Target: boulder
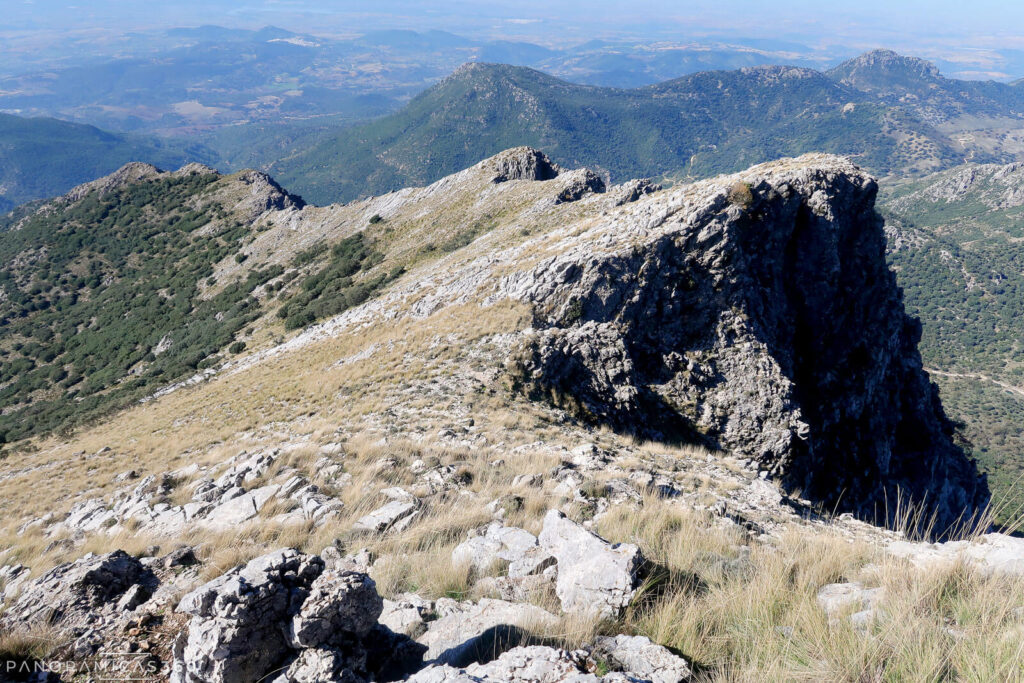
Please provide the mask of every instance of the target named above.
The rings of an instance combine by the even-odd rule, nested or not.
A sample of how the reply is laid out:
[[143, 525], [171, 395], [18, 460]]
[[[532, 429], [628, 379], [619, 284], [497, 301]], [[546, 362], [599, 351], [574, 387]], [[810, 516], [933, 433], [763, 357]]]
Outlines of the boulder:
[[485, 596], [513, 602], [533, 602], [537, 599], [543, 600], [553, 591], [557, 573], [556, 567], [552, 567], [543, 573], [518, 578], [502, 577], [485, 577], [476, 582], [474, 586], [475, 592]]
[[606, 185], [601, 177], [589, 169], [579, 169], [559, 175], [564, 185], [555, 198], [555, 204], [567, 203], [577, 201], [588, 195], [596, 193], [605, 193]]
[[188, 546], [183, 546], [175, 549], [170, 552], [162, 559], [162, 563], [165, 569], [172, 569], [178, 567], [184, 567], [193, 565], [198, 562], [193, 548]]
[[417, 640], [428, 648], [424, 656], [425, 660], [441, 664], [464, 666], [474, 661], [485, 660], [518, 642], [523, 634], [554, 625], [558, 618], [547, 611], [533, 605], [512, 603], [500, 600], [482, 599], [477, 605], [470, 605], [459, 611], [429, 623], [427, 631]]
[[[270, 485], [242, 493], [220, 504], [208, 513], [202, 521], [201, 525], [212, 530], [228, 530], [257, 516], [262, 508], [277, 495], [279, 487], [275, 485]], [[229, 494], [237, 489], [229, 489]]]
[[453, 565], [468, 567], [479, 573], [488, 571], [499, 561], [508, 562], [508, 577], [519, 578], [540, 573], [555, 563], [554, 556], [540, 548], [537, 537], [522, 529], [504, 526], [499, 522], [493, 522], [487, 526], [483, 534], [472, 537], [455, 548], [451, 556]]
[[324, 683], [329, 681], [333, 683], [364, 683], [365, 679], [346, 667], [345, 659], [337, 650], [325, 649], [306, 649], [289, 665], [283, 677], [279, 677], [274, 683]]
[[17, 565], [10, 565], [0, 566], [0, 603], [4, 602], [16, 596], [20, 590], [21, 586], [28, 580], [31, 574], [31, 570], [27, 567], [18, 563]]
[[360, 518], [353, 526], [353, 530], [380, 533], [391, 530], [399, 531], [408, 527], [417, 511], [418, 507], [414, 502], [396, 500]]
[[347, 568], [326, 569], [323, 559], [288, 549], [272, 552], [233, 570], [184, 596], [177, 611], [192, 615], [187, 632], [175, 643], [172, 679], [175, 683], [213, 683], [260, 680], [279, 670], [276, 681], [340, 681], [359, 683], [379, 677], [378, 672], [396, 670], [421, 661], [423, 648], [377, 624], [383, 603], [370, 576]]
[[609, 191], [611, 206], [620, 206], [637, 201], [642, 197], [663, 190], [662, 186], [653, 182], [646, 178], [633, 179], [612, 187]]
[[409, 636], [414, 638], [422, 634], [426, 629], [426, 621], [425, 616], [429, 615], [429, 610], [405, 600], [394, 601], [388, 600], [383, 600], [383, 608], [378, 621], [395, 633]]
[[90, 554], [72, 563], [65, 563], [50, 570], [37, 579], [24, 585], [21, 593], [0, 619], [0, 623], [26, 625], [53, 622], [69, 628], [93, 623], [102, 612], [116, 611], [118, 604], [126, 594], [132, 595], [124, 606], [130, 609], [140, 603], [156, 588], [158, 581], [153, 573], [137, 559], [120, 550], [98, 556]]
[[639, 548], [631, 544], [611, 544], [570, 520], [558, 510], [550, 510], [546, 515], [539, 539], [542, 548], [556, 558], [558, 573], [556, 591], [564, 611], [571, 613], [594, 613], [603, 617], [615, 618], [631, 601], [640, 583], [644, 560]]
[[593, 674], [584, 672], [585, 658], [579, 653], [574, 653], [543, 646], [523, 646], [510, 649], [492, 661], [482, 664], [473, 664], [460, 669], [445, 665], [434, 665], [421, 670], [407, 679], [408, 683], [597, 683], [600, 679]]
[[375, 582], [366, 574], [350, 571], [324, 572], [312, 582], [308, 594], [299, 611], [292, 619], [289, 638], [294, 648], [307, 648], [325, 646], [340, 647], [364, 637], [377, 623], [383, 607], [382, 598], [377, 594]]

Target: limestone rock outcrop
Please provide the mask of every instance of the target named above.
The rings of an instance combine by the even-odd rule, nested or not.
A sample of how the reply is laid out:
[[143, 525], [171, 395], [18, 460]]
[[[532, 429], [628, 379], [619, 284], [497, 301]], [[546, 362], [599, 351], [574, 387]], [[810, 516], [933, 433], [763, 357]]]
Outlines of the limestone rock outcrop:
[[74, 562], [58, 565], [35, 580], [28, 583], [15, 601], [4, 613], [0, 622], [5, 625], [42, 625], [50, 623], [69, 629], [86, 628], [99, 622], [106, 613], [130, 610], [149, 597], [158, 583], [154, 574], [137, 559], [120, 550], [103, 555], [88, 555]]
[[538, 150], [527, 147], [509, 149], [493, 158], [493, 165], [495, 174], [492, 182], [497, 183], [506, 182], [512, 180], [520, 180], [541, 181], [553, 179], [559, 175], [560, 170], [558, 166], [550, 161], [546, 155]]
[[266, 554], [194, 590], [182, 599], [177, 610], [193, 616], [187, 631], [175, 644], [172, 680], [181, 683], [256, 680], [284, 667], [284, 680], [325, 680], [362, 681], [368, 678], [369, 645], [363, 642], [376, 627], [383, 605], [373, 581], [365, 574], [349, 571], [325, 571], [323, 559], [288, 549]]
[[536, 330], [508, 365], [516, 382], [530, 392], [556, 398], [586, 418], [649, 437], [695, 440], [749, 457], [761, 469], [806, 496], [877, 522], [888, 522], [886, 504], [896, 500], [924, 502], [938, 532], [978, 511], [989, 500], [986, 482], [951, 437], [953, 431], [917, 353], [921, 324], [905, 313], [900, 289], [886, 263], [883, 222], [874, 207], [877, 183], [853, 164], [837, 157], [816, 155], [762, 165], [741, 173], [644, 198], [569, 240], [555, 255], [503, 279], [503, 292], [533, 305]]

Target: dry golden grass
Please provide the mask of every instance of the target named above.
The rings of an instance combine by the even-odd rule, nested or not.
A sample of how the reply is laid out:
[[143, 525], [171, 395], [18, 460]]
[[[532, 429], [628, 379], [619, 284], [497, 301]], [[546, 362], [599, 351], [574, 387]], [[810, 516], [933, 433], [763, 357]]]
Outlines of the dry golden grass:
[[[1019, 680], [1024, 634], [1024, 580], [982, 575], [965, 566], [927, 573], [888, 556], [878, 546], [829, 529], [795, 523], [770, 539], [752, 540], [742, 528], [648, 491], [641, 504], [614, 507], [598, 518], [596, 530], [608, 540], [637, 543], [653, 566], [649, 579], [619, 623], [568, 615], [524, 638], [524, 642], [542, 642], [577, 648], [602, 633], [639, 633], [682, 653], [695, 664], [703, 681], [758, 681]], [[222, 533], [194, 533], [188, 542], [198, 544], [205, 564], [202, 579], [210, 579], [271, 549], [293, 546], [312, 553], [334, 544], [351, 553], [364, 547], [380, 559], [371, 571], [383, 596], [392, 597], [408, 591], [427, 597], [480, 598], [473, 575], [451, 562], [451, 550], [473, 530], [491, 520], [485, 505], [500, 497], [517, 496], [517, 504], [509, 507], [507, 523], [538, 533], [543, 516], [550, 507], [572, 508], [551, 492], [555, 482], [547, 475], [562, 462], [556, 451], [532, 447], [496, 460], [494, 449], [475, 449], [431, 438], [386, 437], [372, 431], [343, 437], [341, 451], [332, 456], [352, 478], [338, 492], [345, 506], [338, 517], [319, 528], [263, 522]], [[464, 484], [461, 490], [432, 495], [410, 528], [394, 534], [356, 534], [351, 531], [353, 521], [386, 502], [383, 488], [415, 485], [408, 466], [421, 459], [427, 467], [453, 466]], [[822, 585], [851, 579], [885, 589], [886, 598], [878, 620], [863, 634], [843, 619], [830, 623], [815, 599]], [[716, 485], [686, 462], [707, 457], [702, 451], [633, 443], [609, 432], [588, 435], [601, 445], [634, 449], [617, 464], [637, 468], [679, 459], [676, 475], [696, 492]], [[309, 441], [283, 455], [266, 480], [289, 467], [316, 478], [310, 468], [324, 444], [340, 440], [330, 421], [317, 418], [303, 424]], [[75, 553], [104, 552], [119, 546], [136, 553], [160, 539], [126, 534], [90, 537]], [[41, 549], [52, 541], [32, 531], [21, 540], [23, 555], [56, 559]], [[473, 414], [499, 432], [507, 427], [485, 416], [499, 407], [483, 396]], [[263, 442], [215, 445], [216, 458], [224, 459]], [[521, 474], [544, 474], [544, 485], [512, 489], [511, 479]], [[550, 592], [530, 596], [533, 603], [557, 613], [558, 603]], [[599, 471], [585, 485], [596, 489], [615, 473]], [[729, 460], [716, 461], [729, 470]]]
[[43, 661], [66, 643], [66, 634], [52, 626], [40, 623], [29, 628], [14, 630], [8, 630], [0, 629], [0, 672], [7, 671], [21, 671], [32, 672], [31, 668], [22, 669], [13, 667], [20, 667], [25, 663], [29, 663]]
[[[878, 547], [835, 534], [795, 526], [769, 543], [746, 543], [735, 530], [721, 530], [699, 515], [650, 499], [639, 513], [614, 512], [601, 520], [600, 531], [610, 539], [638, 543], [657, 568], [655, 579], [631, 606], [620, 626], [680, 651], [697, 664], [705, 679], [728, 681], [798, 680], [803, 681], [918, 681], [957, 680], [1024, 681], [1024, 579], [983, 575], [964, 566], [926, 572], [884, 554]], [[815, 598], [822, 585], [857, 579], [868, 585], [884, 588], [883, 612], [865, 634], [843, 619], [830, 624]]]

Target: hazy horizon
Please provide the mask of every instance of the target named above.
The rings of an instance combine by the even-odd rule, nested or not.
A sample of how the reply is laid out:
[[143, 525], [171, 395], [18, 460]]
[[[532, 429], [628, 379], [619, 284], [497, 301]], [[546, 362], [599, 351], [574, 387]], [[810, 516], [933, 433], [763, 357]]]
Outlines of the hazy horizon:
[[86, 3], [63, 0], [13, 0], [0, 23], [0, 33], [33, 33], [154, 30], [210, 24], [250, 29], [272, 24], [296, 32], [336, 35], [379, 29], [445, 30], [476, 38], [525, 40], [549, 44], [580, 42], [596, 38], [682, 41], [744, 39], [791, 40], [816, 49], [888, 47], [919, 52], [923, 56], [985, 60], [984, 51], [1024, 49], [1024, 40], [1014, 28], [1024, 21], [1024, 5], [988, 0], [968, 4], [949, 1], [905, 0], [899, 3], [865, 0], [854, 6], [797, 0], [786, 3], [784, 13], [778, 11], [780, 5], [753, 0], [695, 0], [684, 4], [661, 0], [628, 4], [574, 0], [498, 2], [483, 6], [463, 0], [448, 0], [427, 6], [407, 0], [383, 0], [366, 9], [349, 2], [314, 2], [310, 0], [255, 0], [247, 2], [182, 0], [173, 4], [144, 4], [126, 0], [98, 0]]

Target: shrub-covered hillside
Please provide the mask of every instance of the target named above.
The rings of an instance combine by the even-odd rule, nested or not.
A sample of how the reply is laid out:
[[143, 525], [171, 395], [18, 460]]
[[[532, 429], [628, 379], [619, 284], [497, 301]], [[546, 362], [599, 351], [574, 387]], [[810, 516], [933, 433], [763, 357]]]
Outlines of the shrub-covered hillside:
[[259, 314], [260, 306], [250, 296], [253, 288], [281, 272], [272, 270], [256, 271], [207, 300], [198, 299], [201, 282], [212, 274], [214, 264], [237, 251], [249, 229], [215, 201], [194, 204], [218, 177], [208, 173], [150, 179], [103, 195], [96, 191], [62, 211], [40, 212], [0, 238], [0, 258], [6, 266], [1, 272], [0, 401], [4, 407], [0, 431], [9, 441], [57, 427], [73, 415], [79, 420], [152, 391], [156, 386], [199, 369], [211, 355], [232, 342], [236, 333]]
[[1021, 480], [1024, 475], [1024, 322], [1021, 312], [1024, 288], [1024, 200], [1019, 190], [1024, 179], [1018, 166], [967, 165], [920, 180], [891, 186], [883, 183], [883, 209], [890, 225], [889, 259], [904, 290], [908, 310], [923, 321], [921, 353], [941, 391], [942, 402], [949, 415], [960, 424], [966, 447], [988, 469], [994, 494], [1012, 501], [1005, 515], [1011, 518], [1014, 507], [1024, 504]]

